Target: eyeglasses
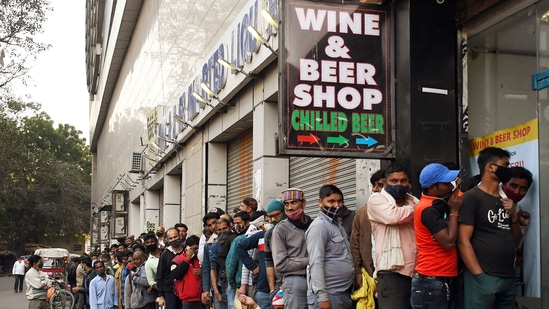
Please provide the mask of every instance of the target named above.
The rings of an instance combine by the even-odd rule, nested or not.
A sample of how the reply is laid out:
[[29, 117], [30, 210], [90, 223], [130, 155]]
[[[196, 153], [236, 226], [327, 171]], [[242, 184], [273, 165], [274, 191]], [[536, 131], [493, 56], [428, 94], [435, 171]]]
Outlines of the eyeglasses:
[[295, 205], [299, 202], [301, 202], [304, 200], [288, 200], [290, 201], [285, 201], [283, 202], [284, 206], [287, 206], [291, 204], [291, 205]]
[[282, 213], [280, 210], [279, 212], [269, 215], [266, 216], [269, 218], [275, 218], [283, 214]]

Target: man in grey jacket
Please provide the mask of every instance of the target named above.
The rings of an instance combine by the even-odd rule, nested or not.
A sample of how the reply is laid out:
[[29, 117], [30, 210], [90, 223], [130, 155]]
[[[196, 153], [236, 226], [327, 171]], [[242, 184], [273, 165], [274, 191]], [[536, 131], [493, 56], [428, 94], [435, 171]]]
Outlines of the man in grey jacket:
[[333, 185], [325, 185], [320, 188], [318, 202], [320, 209], [320, 213], [310, 226], [306, 232], [307, 251], [309, 256], [309, 270], [308, 291], [309, 309], [327, 309], [331, 308], [348, 309], [352, 308], [352, 301], [350, 297], [350, 292], [354, 276], [354, 266], [346, 233], [342, 225], [339, 213], [343, 206], [343, 195], [340, 189]]
[[[148, 293], [149, 284], [146, 276], [145, 265], [145, 259], [144, 252], [140, 250], [134, 252], [133, 257], [133, 262], [135, 267], [126, 278], [124, 297], [125, 299], [125, 309], [155, 309], [155, 293]], [[134, 268], [129, 265], [128, 264], [129, 269]]]
[[288, 218], [277, 224], [273, 232], [271, 242], [273, 258], [275, 269], [283, 278], [283, 283], [282, 288], [284, 296], [284, 302], [285, 308], [300, 309], [307, 308], [307, 293], [306, 270], [309, 260], [306, 249], [305, 232], [313, 220], [303, 213], [306, 202], [302, 189], [291, 188], [282, 192], [282, 196], [284, 207], [284, 212]]

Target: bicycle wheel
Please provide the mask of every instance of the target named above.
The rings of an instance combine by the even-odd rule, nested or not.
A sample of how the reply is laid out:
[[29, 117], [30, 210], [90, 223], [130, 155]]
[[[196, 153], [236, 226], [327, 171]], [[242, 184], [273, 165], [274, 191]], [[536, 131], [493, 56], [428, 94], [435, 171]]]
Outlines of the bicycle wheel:
[[72, 309], [74, 305], [75, 301], [74, 296], [70, 291], [64, 290], [57, 290], [54, 296], [50, 299], [49, 304], [50, 302], [50, 309]]

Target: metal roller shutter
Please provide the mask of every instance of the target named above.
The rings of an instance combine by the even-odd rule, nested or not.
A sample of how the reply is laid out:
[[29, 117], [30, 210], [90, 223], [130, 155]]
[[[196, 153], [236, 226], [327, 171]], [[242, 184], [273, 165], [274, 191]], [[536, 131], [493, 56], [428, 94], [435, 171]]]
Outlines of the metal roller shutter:
[[227, 210], [230, 214], [234, 208], [239, 206], [243, 198], [252, 196], [253, 190], [253, 183], [252, 179], [253, 167], [253, 139], [252, 130], [248, 130], [236, 138], [228, 144], [227, 195]]
[[350, 209], [356, 209], [356, 163], [354, 159], [342, 158], [327, 158], [305, 157], [290, 157], [290, 187], [295, 187], [303, 189], [307, 203], [305, 210], [306, 214], [312, 217], [316, 217], [319, 211], [318, 200], [318, 193], [321, 186], [325, 184], [334, 184], [343, 192], [345, 205]]

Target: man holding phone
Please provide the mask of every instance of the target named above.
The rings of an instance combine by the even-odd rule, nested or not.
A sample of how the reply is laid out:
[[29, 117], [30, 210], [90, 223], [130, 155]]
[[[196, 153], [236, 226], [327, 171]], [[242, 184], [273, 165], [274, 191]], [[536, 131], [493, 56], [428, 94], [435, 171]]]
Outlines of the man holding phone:
[[411, 287], [411, 307], [422, 307], [447, 308], [450, 301], [453, 280], [458, 274], [458, 264], [456, 244], [458, 233], [458, 222], [459, 212], [462, 203], [457, 190], [459, 170], [450, 170], [442, 164], [434, 163], [425, 166], [420, 174], [420, 182], [422, 189], [422, 195], [414, 213], [414, 230], [416, 238], [417, 254], [417, 261]]
[[191, 235], [187, 240], [187, 245], [183, 254], [179, 254], [173, 258], [170, 268], [171, 270], [167, 280], [174, 281], [174, 293], [181, 300], [183, 309], [202, 309], [201, 294], [202, 296], [201, 281], [200, 273], [201, 274], [200, 264], [196, 255], [198, 251], [199, 243], [199, 238], [195, 235]]

